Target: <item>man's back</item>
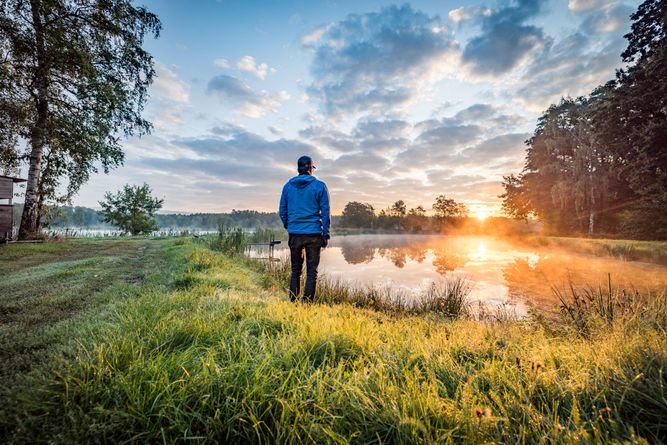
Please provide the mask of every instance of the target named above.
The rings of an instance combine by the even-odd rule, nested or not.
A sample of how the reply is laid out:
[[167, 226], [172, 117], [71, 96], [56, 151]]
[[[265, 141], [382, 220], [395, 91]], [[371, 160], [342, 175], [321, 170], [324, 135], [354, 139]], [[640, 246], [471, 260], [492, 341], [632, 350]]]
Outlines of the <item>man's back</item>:
[[283, 224], [290, 234], [321, 234], [325, 239], [329, 239], [330, 233], [330, 216], [329, 195], [325, 183], [308, 174], [301, 174], [290, 179], [283, 188], [280, 202], [279, 213]]
[[314, 301], [315, 297], [319, 261], [321, 248], [326, 247], [330, 236], [330, 212], [329, 195], [326, 185], [311, 175], [315, 167], [312, 160], [309, 156], [302, 156], [297, 162], [297, 170], [299, 175], [289, 180], [283, 188], [279, 208], [279, 214], [284, 226], [289, 234], [288, 244], [290, 248], [291, 273], [290, 280], [290, 301], [295, 301], [299, 298], [301, 278], [305, 252], [305, 257], [307, 269], [304, 293], [303, 297], [305, 301]]

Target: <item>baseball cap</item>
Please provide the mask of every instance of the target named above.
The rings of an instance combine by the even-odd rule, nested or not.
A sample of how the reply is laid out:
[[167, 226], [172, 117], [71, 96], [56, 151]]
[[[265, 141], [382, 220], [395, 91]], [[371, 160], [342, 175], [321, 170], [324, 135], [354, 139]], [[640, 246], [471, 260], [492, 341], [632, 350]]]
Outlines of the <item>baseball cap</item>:
[[304, 155], [299, 158], [297, 162], [297, 167], [298, 169], [307, 168], [312, 166], [313, 169], [317, 169], [316, 168], [311, 157]]

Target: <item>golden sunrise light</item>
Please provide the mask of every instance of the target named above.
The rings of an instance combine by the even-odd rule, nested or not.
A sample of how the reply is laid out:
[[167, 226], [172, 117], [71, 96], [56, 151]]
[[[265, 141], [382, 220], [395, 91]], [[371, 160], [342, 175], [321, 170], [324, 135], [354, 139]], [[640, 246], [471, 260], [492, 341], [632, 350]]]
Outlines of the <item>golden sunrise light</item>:
[[572, 442], [594, 437], [605, 443], [667, 443], [666, 363], [667, 268], [667, 0], [205, 0], [0, 0], [0, 443], [39, 443], [55, 436], [61, 443], [176, 442], [187, 438], [202, 442], [321, 443], [412, 443], [454, 440], [465, 443]]
[[473, 213], [475, 217], [476, 218], [481, 221], [483, 221], [489, 217], [489, 209], [485, 207], [481, 207], [474, 210]]

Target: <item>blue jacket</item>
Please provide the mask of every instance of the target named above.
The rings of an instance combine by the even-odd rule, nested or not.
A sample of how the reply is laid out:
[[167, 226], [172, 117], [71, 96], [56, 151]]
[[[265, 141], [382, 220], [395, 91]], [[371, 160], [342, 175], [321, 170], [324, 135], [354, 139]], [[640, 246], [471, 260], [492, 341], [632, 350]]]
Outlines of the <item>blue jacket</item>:
[[290, 234], [322, 234], [326, 240], [330, 238], [330, 210], [328, 190], [324, 182], [317, 180], [313, 175], [303, 174], [291, 178], [285, 185], [282, 191], [279, 208], [279, 214], [284, 226]]

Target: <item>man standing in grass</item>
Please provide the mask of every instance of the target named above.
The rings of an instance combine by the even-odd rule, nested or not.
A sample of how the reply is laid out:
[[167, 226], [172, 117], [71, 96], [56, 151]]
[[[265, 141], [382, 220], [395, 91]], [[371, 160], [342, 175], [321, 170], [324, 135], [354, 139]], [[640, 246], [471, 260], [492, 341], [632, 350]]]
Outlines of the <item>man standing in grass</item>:
[[315, 178], [312, 174], [315, 167], [312, 160], [309, 156], [301, 156], [297, 162], [297, 169], [299, 174], [288, 181], [283, 188], [279, 208], [279, 214], [285, 228], [288, 232], [291, 262], [290, 293], [290, 301], [296, 301], [300, 292], [300, 286], [305, 250], [306, 268], [306, 280], [304, 294], [304, 301], [313, 301], [315, 296], [318, 268], [320, 257], [320, 249], [327, 246], [330, 235], [330, 213], [329, 194], [325, 183]]

